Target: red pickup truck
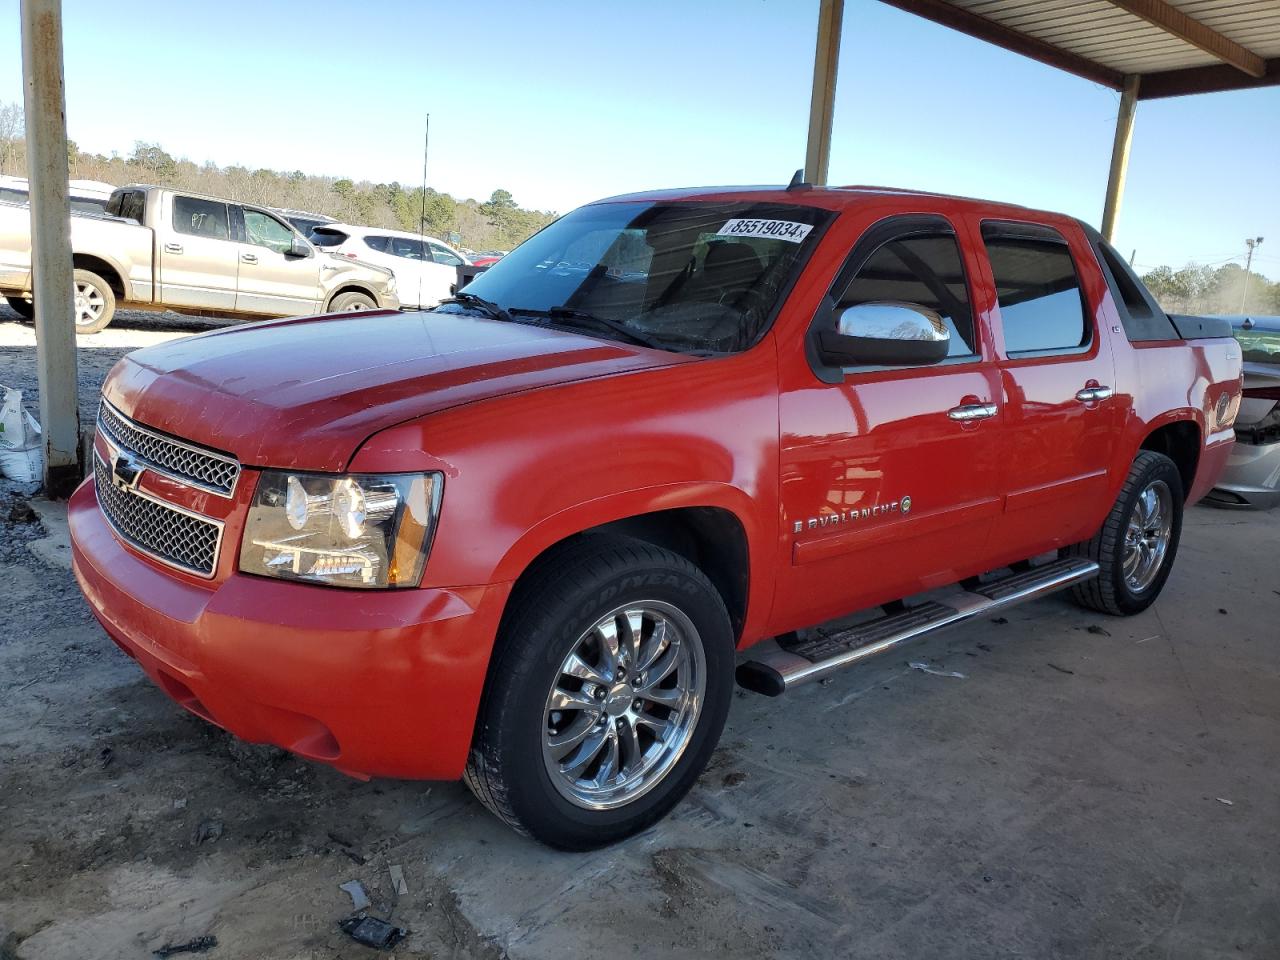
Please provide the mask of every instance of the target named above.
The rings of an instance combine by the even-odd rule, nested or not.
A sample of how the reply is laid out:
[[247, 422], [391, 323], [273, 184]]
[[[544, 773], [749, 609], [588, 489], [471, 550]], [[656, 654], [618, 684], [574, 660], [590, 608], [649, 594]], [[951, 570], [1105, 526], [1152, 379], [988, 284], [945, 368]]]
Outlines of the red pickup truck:
[[330, 315], [218, 331], [139, 351], [121, 360], [104, 385], [90, 477], [70, 507], [76, 577], [106, 631], [178, 704], [247, 740], [272, 743], [359, 777], [464, 778], [482, 802], [511, 826], [555, 846], [582, 850], [626, 837], [664, 815], [694, 783], [718, 742], [735, 683], [772, 695], [915, 637], [1062, 588], [1091, 609], [1124, 616], [1146, 609], [1162, 589], [1177, 551], [1183, 508], [1210, 490], [1231, 449], [1240, 394], [1241, 350], [1223, 322], [1166, 315], [1100, 235], [1072, 218], [1008, 205], [885, 189], [794, 187], [650, 192], [591, 204], [557, 220], [431, 313]]

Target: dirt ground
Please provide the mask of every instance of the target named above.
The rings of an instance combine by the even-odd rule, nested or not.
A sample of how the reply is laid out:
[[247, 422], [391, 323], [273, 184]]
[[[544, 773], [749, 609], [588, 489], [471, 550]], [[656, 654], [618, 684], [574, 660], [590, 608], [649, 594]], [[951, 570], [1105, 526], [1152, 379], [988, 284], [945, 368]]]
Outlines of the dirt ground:
[[[772, 700], [739, 692], [713, 766], [671, 818], [622, 845], [582, 856], [550, 852], [508, 832], [455, 783], [358, 782], [269, 748], [242, 745], [170, 703], [99, 630], [73, 584], [55, 510], [43, 524], [27, 511], [28, 489], [0, 482], [0, 960], [146, 958], [162, 946], [214, 935], [209, 957], [284, 960], [374, 957], [337, 930], [352, 904], [338, 884], [361, 879], [377, 912], [411, 931], [392, 955], [435, 958], [721, 957], [746, 958], [1259, 958], [1280, 958], [1280, 586], [1274, 561], [1280, 515], [1191, 509], [1174, 576], [1154, 609], [1125, 621], [1084, 613], [1059, 596], [1012, 610]], [[91, 423], [97, 387], [113, 360], [130, 348], [187, 331], [142, 314], [81, 349], [82, 416]], [[30, 333], [0, 306], [0, 383], [21, 386], [36, 400]], [[408, 892], [394, 893], [389, 866], [402, 868]]]

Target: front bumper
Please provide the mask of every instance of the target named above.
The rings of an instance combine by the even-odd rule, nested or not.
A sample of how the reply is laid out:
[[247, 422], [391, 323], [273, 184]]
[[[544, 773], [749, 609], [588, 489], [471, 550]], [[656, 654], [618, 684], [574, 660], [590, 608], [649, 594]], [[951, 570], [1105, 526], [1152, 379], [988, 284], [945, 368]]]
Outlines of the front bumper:
[[457, 588], [367, 592], [292, 583], [234, 573], [219, 582], [192, 582], [133, 552], [119, 541], [102, 516], [91, 480], [80, 487], [68, 505], [75, 575], [94, 613], [110, 636], [176, 703], [249, 742], [270, 743], [354, 775], [422, 779], [457, 779], [463, 771], [494, 638], [510, 584]]

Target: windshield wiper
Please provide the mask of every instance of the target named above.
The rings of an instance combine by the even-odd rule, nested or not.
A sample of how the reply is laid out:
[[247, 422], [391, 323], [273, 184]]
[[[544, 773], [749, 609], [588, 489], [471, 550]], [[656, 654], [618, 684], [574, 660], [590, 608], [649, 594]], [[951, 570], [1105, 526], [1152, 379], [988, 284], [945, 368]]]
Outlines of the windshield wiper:
[[508, 311], [496, 303], [473, 294], [460, 292], [453, 296], [442, 300], [439, 305], [452, 304], [479, 310], [490, 318], [506, 322], [514, 322], [513, 318]]
[[556, 321], [567, 321], [567, 325], [581, 326], [586, 324], [604, 328], [617, 334], [634, 343], [654, 349], [669, 351], [669, 347], [663, 345], [633, 330], [625, 324], [612, 319], [572, 308], [557, 306], [545, 311], [545, 315]]

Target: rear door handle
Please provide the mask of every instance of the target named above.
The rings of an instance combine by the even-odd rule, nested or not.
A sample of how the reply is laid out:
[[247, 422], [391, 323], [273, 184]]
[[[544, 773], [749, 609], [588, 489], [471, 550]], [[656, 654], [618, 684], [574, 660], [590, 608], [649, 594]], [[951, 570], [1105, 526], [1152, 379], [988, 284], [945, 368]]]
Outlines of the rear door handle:
[[949, 410], [947, 414], [949, 418], [956, 421], [965, 422], [987, 419], [993, 417], [997, 414], [997, 406], [993, 403], [973, 403], [960, 405]]
[[183, 254], [183, 248], [181, 244], [170, 242], [164, 245], [165, 252], [173, 254]]
[[1097, 385], [1099, 386], [1088, 386], [1078, 391], [1075, 396], [1078, 401], [1083, 402], [1094, 402], [1104, 400], [1113, 395], [1113, 390], [1108, 386]]
[[249, 253], [243, 253], [241, 256], [241, 261], [250, 264], [255, 264], [258, 262], [258, 258], [255, 254]]

